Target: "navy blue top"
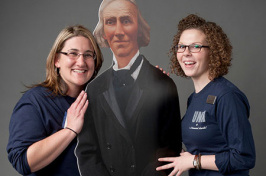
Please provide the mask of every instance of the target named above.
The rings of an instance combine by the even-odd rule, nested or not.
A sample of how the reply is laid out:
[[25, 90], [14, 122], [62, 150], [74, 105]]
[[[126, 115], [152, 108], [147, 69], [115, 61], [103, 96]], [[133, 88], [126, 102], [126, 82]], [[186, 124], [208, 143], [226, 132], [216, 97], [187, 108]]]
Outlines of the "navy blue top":
[[22, 175], [39, 176], [77, 176], [79, 175], [76, 158], [74, 154], [74, 149], [76, 145], [76, 138], [74, 139], [61, 155], [50, 164], [37, 172], [31, 173], [27, 160], [26, 154], [28, 147], [34, 143], [43, 139], [62, 129], [63, 121], [65, 113], [70, 106], [76, 99], [68, 96], [52, 96], [50, 91], [43, 87], [35, 87], [26, 92], [15, 106], [10, 122], [9, 131], [9, 139], [7, 147], [8, 157], [9, 160], [15, 169]]
[[249, 169], [253, 168], [255, 164], [255, 147], [250, 124], [248, 118], [250, 114], [250, 108], [249, 103], [245, 95], [234, 85], [226, 79], [221, 77], [211, 82], [202, 90], [198, 93], [194, 93], [189, 97], [187, 106], [188, 106], [186, 113], [182, 121], [182, 138], [188, 152], [195, 154], [201, 153], [203, 155], [215, 155], [215, 162], [220, 172], [208, 170], [200, 170], [192, 169], [188, 172], [190, 176], [205, 176], [209, 175], [214, 176], [228, 175], [239, 176], [249, 176]]

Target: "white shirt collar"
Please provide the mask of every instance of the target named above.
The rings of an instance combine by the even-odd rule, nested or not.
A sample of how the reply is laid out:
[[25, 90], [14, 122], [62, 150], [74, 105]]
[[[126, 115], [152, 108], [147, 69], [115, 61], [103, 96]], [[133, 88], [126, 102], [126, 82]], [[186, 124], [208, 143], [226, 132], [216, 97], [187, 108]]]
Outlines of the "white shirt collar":
[[118, 65], [117, 60], [114, 54], [113, 55], [113, 59], [114, 63], [113, 68], [115, 71], [123, 69], [125, 69], [129, 70], [134, 63], [137, 58], [138, 57], [140, 53], [139, 50], [138, 50], [136, 54], [134, 56], [130, 61], [127, 66], [126, 66], [122, 68], [118, 68]]
[[[127, 69], [129, 70], [134, 63], [137, 58], [138, 57], [140, 53], [139, 50], [138, 51], [135, 55], [130, 61], [128, 65], [122, 68], [118, 68], [117, 60], [116, 59], [114, 54], [113, 57], [114, 64], [113, 68], [115, 71], [123, 69]], [[131, 75], [132, 76], [134, 80], [136, 80], [139, 74], [143, 61], [143, 59], [140, 64], [137, 68]]]

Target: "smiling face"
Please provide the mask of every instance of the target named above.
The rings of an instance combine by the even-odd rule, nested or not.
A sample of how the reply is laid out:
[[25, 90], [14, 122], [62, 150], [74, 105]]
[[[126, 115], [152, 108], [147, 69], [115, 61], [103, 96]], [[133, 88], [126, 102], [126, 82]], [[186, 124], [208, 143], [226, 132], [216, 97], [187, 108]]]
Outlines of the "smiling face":
[[[71, 59], [66, 55], [58, 53], [55, 61], [55, 65], [60, 71], [60, 75], [61, 77], [67, 85], [68, 86], [68, 90], [67, 95], [74, 97], [75, 97], [77, 93], [81, 91], [84, 87], [85, 84], [89, 81], [92, 76], [94, 72], [94, 60], [91, 58], [84, 59], [84, 55], [78, 55], [80, 56], [76, 59]], [[93, 46], [92, 45], [88, 38], [81, 36], [76, 36], [78, 37], [73, 37], [67, 40], [64, 45], [63, 49], [60, 51], [63, 52], [74, 51], [78, 53], [82, 53], [83, 54], [89, 52], [94, 52]]]
[[129, 1], [124, 1], [118, 0], [112, 2], [105, 8], [103, 12], [104, 28], [104, 38], [108, 43], [111, 49], [117, 58], [117, 59], [121, 58], [131, 58], [135, 55], [139, 48], [138, 43], [138, 13], [137, 9], [135, 5]]
[[[207, 48], [201, 48], [201, 51], [197, 53], [191, 53], [187, 47], [186, 50], [182, 53], [176, 53], [178, 61], [187, 77], [191, 77], [193, 81], [200, 80], [209, 80], [208, 75], [209, 77], [209, 71], [208, 67], [209, 61], [209, 49]], [[180, 39], [178, 44], [188, 45], [192, 44], [207, 45], [206, 38], [205, 34], [201, 31], [196, 29], [189, 29], [184, 31], [183, 31], [182, 35], [181, 33]]]

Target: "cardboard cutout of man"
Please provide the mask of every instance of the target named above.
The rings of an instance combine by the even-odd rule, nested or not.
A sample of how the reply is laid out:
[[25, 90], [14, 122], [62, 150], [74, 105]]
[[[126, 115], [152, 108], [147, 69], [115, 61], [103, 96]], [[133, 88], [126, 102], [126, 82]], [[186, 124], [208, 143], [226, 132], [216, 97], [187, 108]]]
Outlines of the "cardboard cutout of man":
[[176, 87], [172, 79], [150, 64], [144, 56], [140, 54], [139, 47], [148, 45], [149, 41], [149, 32], [150, 28], [141, 15], [134, 0], [104, 0], [99, 9], [99, 22], [95, 29], [94, 34], [98, 42], [101, 47], [110, 47], [113, 53], [113, 58], [114, 64], [107, 70], [90, 83], [87, 88], [88, 97], [90, 104], [85, 116], [85, 120], [83, 128], [78, 137], [78, 144], [76, 150], [76, 155], [81, 176], [105, 176], [109, 175], [124, 176], [144, 176], [165, 175], [165, 172], [157, 172], [155, 167], [159, 165], [158, 158], [164, 156], [178, 156], [181, 150], [180, 113], [178, 96]]

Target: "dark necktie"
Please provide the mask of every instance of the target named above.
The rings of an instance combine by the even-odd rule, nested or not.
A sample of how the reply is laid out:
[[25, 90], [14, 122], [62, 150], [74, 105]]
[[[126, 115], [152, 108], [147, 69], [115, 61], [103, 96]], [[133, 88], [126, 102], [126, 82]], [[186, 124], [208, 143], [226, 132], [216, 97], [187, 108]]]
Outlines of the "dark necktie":
[[128, 86], [133, 84], [134, 82], [134, 80], [131, 75], [137, 68], [140, 64], [142, 60], [142, 58], [140, 54], [137, 59], [136, 59], [134, 63], [129, 70], [124, 69], [115, 71], [113, 71], [114, 79], [114, 86], [115, 88]]
[[142, 60], [142, 56], [140, 54], [131, 67], [130, 70], [122, 70], [114, 71], [113, 69], [113, 82], [116, 98], [121, 111], [123, 115], [128, 102], [128, 100], [131, 94], [132, 89], [134, 84], [134, 80], [131, 75], [137, 68], [140, 64]]

